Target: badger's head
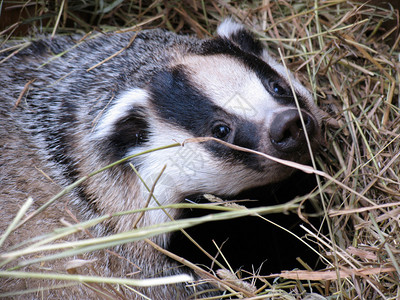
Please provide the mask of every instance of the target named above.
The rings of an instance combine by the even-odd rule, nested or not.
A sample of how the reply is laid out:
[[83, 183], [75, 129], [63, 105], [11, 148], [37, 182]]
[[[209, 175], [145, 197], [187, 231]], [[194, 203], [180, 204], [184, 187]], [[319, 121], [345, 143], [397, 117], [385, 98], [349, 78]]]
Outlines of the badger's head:
[[[306, 131], [313, 148], [320, 140], [320, 116], [310, 93], [291, 75], [289, 80], [285, 68], [270, 57], [259, 41], [255, 40], [242, 26], [227, 20], [219, 26], [217, 38], [203, 41], [196, 50], [176, 57], [167, 68], [159, 71], [151, 78], [145, 88], [134, 88], [120, 95], [99, 123], [97, 136], [107, 140], [111, 151], [118, 158], [195, 137], [214, 137], [233, 144], [266, 153], [279, 158], [304, 163], [309, 160], [309, 151], [304, 132]], [[154, 192], [161, 203], [169, 203], [181, 200], [184, 196], [196, 193], [214, 193], [220, 195], [232, 195], [249, 188], [279, 181], [289, 176], [294, 170], [280, 164], [257, 155], [238, 151], [213, 141], [201, 143], [188, 143], [181, 147], [171, 148], [142, 155], [131, 160], [150, 187], [165, 164], [166, 168]], [[305, 126], [303, 127], [290, 82], [296, 95]], [[159, 215], [154, 215], [158, 222], [166, 219]]]

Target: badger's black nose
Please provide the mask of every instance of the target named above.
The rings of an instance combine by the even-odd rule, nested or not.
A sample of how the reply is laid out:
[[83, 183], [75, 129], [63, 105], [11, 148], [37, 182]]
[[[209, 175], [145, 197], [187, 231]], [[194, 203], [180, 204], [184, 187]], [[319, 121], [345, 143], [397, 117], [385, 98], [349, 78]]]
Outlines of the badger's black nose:
[[[298, 110], [296, 109], [290, 109], [281, 112], [274, 116], [270, 129], [270, 138], [273, 146], [279, 151], [287, 153], [304, 150], [307, 146], [304, 131]], [[302, 115], [307, 133], [310, 138], [313, 136], [316, 130], [316, 126], [314, 118], [309, 113], [302, 111]]]

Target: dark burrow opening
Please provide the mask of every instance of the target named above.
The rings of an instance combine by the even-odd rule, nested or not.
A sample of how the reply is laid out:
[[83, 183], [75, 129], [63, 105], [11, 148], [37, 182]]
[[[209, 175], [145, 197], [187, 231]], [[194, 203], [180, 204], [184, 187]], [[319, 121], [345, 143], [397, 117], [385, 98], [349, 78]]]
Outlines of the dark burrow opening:
[[[287, 232], [257, 217], [245, 217], [226, 221], [211, 222], [190, 228], [186, 230], [201, 246], [213, 256], [218, 253], [213, 241], [221, 248], [224, 255], [234, 271], [241, 269], [255, 274], [266, 275], [274, 273], [279, 273], [283, 270], [305, 269], [295, 258], [299, 257], [314, 270], [323, 267], [318, 255], [303, 243]], [[304, 195], [316, 188], [316, 180], [314, 175], [308, 175], [302, 172], [297, 172], [290, 178], [277, 184], [261, 187], [244, 192], [231, 199], [257, 199], [257, 201], [239, 203], [249, 208], [254, 207], [281, 204], [291, 200], [297, 196]], [[198, 249], [180, 232], [175, 232], [172, 237], [171, 243], [168, 250], [194, 263], [210, 267], [212, 263], [209, 258]], [[264, 216], [301, 237], [307, 233], [299, 226], [305, 223], [295, 213], [285, 214], [280, 213]], [[189, 218], [202, 216], [216, 211], [192, 210], [187, 210], [181, 218]], [[320, 227], [322, 217], [309, 217], [308, 219], [316, 228]], [[315, 208], [306, 200], [305, 212], [310, 213], [315, 213]], [[194, 195], [191, 199], [202, 202], [207, 201]], [[317, 246], [310, 242], [309, 243], [318, 251]], [[222, 258], [218, 256], [219, 262], [224, 262]], [[243, 277], [248, 277], [247, 273], [243, 272]], [[214, 270], [221, 268], [214, 265]]]

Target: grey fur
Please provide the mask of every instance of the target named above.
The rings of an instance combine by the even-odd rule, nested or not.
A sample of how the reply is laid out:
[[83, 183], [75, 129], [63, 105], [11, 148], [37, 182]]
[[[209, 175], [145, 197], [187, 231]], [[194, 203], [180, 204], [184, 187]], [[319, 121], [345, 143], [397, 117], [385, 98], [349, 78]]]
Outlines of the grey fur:
[[[96, 34], [79, 43], [80, 37], [58, 37], [52, 40], [45, 38], [32, 44], [0, 65], [0, 150], [0, 191], [1, 199], [0, 227], [3, 232], [27, 197], [32, 195], [34, 204], [30, 211], [36, 209], [64, 187], [79, 178], [110, 163], [112, 159], [107, 155], [108, 147], [104, 140], [117, 129], [112, 127], [101, 128], [106, 116], [122, 93], [133, 88], [147, 91], [153, 76], [159, 72], [188, 61], [203, 51], [205, 41], [160, 30], [151, 30], [138, 33], [110, 34]], [[123, 210], [139, 208], [145, 203], [139, 194], [138, 181], [130, 170], [119, 165], [84, 183], [82, 188], [73, 192], [51, 206], [38, 217], [30, 221], [7, 239], [4, 249], [40, 233], [50, 231], [64, 218], [71, 223], [75, 223], [65, 210], [66, 206], [80, 221], [96, 216]], [[178, 187], [166, 201], [180, 202], [187, 192], [207, 192], [216, 193], [231, 185], [239, 190], [280, 180], [288, 176], [292, 171], [277, 164], [265, 165], [261, 162], [258, 170], [251, 170], [231, 157], [225, 162], [211, 153], [208, 168], [216, 164], [216, 170], [236, 173], [237, 168], [251, 179], [242, 176], [237, 183], [216, 182], [214, 186], [207, 186], [207, 178], [188, 188]], [[140, 278], [192, 272], [185, 269], [177, 268], [178, 264], [167, 258], [145, 243], [122, 245], [112, 250], [140, 267]], [[104, 251], [84, 255], [85, 259], [96, 259], [93, 270], [83, 269], [83, 273], [120, 277], [136, 271], [133, 265]], [[29, 294], [29, 298], [66, 299], [96, 299], [100, 296], [83, 286]], [[140, 290], [153, 299], [185, 299], [193, 293], [193, 289], [183, 284], [147, 288]], [[112, 219], [97, 227], [91, 234], [102, 235], [130, 229], [137, 217], [130, 215], [116, 220]], [[0, 291], [14, 291], [50, 285], [48, 282], [0, 279]], [[138, 104], [136, 108], [143, 107], [145, 121], [151, 117], [154, 124], [167, 124], [179, 132], [179, 125], [162, 119], [162, 114], [157, 113], [154, 103], [157, 99], [152, 99], [153, 106], [149, 104]], [[56, 261], [40, 266], [31, 266], [26, 270], [41, 271], [41, 267], [50, 268], [54, 272], [65, 272], [64, 261]], [[318, 112], [307, 93], [305, 106], [319, 128], [320, 122]], [[264, 142], [257, 149], [280, 156], [270, 143]], [[195, 69], [191, 69], [193, 85], [200, 89], [205, 88], [197, 78]], [[143, 170], [147, 168], [146, 157], [131, 161]], [[303, 162], [307, 160], [307, 154], [296, 157], [282, 153], [282, 157]], [[140, 297], [121, 286], [121, 294], [128, 298]], [[153, 239], [163, 246], [168, 246], [168, 235]], [[204, 155], [208, 155], [212, 149], [196, 143]], [[152, 134], [141, 147], [152, 148]], [[146, 214], [140, 225], [153, 224], [154, 219], [148, 219]], [[18, 104], [17, 101], [26, 84], [33, 79]], [[88, 237], [86, 233], [74, 235], [71, 240]], [[319, 129], [316, 129], [313, 144], [318, 141]], [[196, 290], [209, 289], [210, 285], [200, 285]], [[305, 93], [296, 82], [300, 90], [296, 90], [301, 96]], [[131, 46], [114, 56], [119, 51], [132, 42]], [[107, 59], [104, 63], [88, 71], [92, 67]], [[235, 64], [239, 64], [235, 59], [227, 57]], [[3, 53], [1, 60], [11, 53]], [[235, 25], [234, 30], [242, 29]], [[190, 134], [183, 130], [185, 136]]]

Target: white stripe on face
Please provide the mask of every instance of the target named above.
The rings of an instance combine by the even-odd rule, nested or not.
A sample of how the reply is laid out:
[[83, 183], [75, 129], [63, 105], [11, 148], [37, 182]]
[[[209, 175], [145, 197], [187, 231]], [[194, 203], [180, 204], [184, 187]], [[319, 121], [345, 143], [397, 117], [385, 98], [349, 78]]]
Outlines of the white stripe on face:
[[235, 59], [226, 55], [212, 55], [210, 56], [193, 56], [185, 57], [182, 63], [191, 71], [189, 75], [192, 81], [199, 89], [219, 106], [229, 113], [237, 115], [245, 119], [250, 119], [255, 122], [268, 122], [271, 113], [285, 106], [277, 102], [265, 88], [257, 74]]

